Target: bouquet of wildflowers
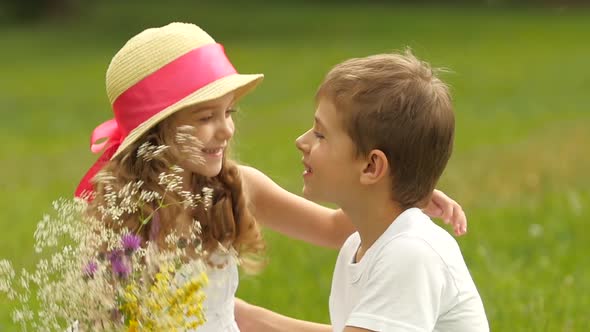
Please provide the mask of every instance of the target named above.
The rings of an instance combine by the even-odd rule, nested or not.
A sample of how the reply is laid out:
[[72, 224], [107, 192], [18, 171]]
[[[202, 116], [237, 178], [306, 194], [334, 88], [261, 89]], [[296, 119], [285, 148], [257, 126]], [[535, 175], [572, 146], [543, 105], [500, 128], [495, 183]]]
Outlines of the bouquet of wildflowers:
[[[142, 181], [128, 183], [117, 191], [108, 186], [113, 177], [105, 173], [98, 177], [106, 187], [105, 204], [99, 207], [102, 218], [87, 215], [88, 199], [59, 199], [53, 204], [55, 212], [51, 215], [45, 215], [38, 224], [35, 234], [35, 249], [40, 257], [33, 271], [23, 270], [17, 274], [9, 261], [0, 260], [0, 291], [16, 304], [11, 316], [24, 330], [43, 331], [161, 331], [195, 329], [204, 323], [202, 307], [204, 296], [202, 289], [207, 281], [200, 245], [186, 246], [188, 239], [172, 232], [166, 236], [167, 250], [162, 250], [153, 242], [142, 240], [138, 231], [132, 232], [124, 227], [116, 228], [105, 227], [105, 218], [111, 221], [121, 220], [124, 215], [138, 212], [145, 203], [153, 207], [151, 215], [141, 215], [140, 228], [156, 219], [160, 210], [166, 207], [165, 195], [174, 193], [183, 199], [177, 203], [187, 208], [202, 204], [206, 207], [211, 201], [211, 190], [205, 187], [199, 195], [182, 190], [182, 169], [173, 167], [159, 176], [159, 185], [165, 189], [163, 194], [144, 189]], [[152, 146], [146, 143], [139, 148], [138, 155], [145, 159], [153, 158], [165, 150], [167, 146]], [[200, 223], [194, 219], [189, 233], [192, 243], [199, 243]]]

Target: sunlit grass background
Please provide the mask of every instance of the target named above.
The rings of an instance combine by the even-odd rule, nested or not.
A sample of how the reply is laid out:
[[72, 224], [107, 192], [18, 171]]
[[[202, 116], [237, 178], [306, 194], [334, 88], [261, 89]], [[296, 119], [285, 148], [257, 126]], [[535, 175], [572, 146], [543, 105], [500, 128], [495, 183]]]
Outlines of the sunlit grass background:
[[[321, 5], [198, 5], [194, 2], [167, 2], [167, 6], [141, 2], [122, 4], [106, 1], [74, 18], [31, 25], [7, 23], [0, 28], [0, 257], [12, 259], [18, 267], [30, 267], [35, 261], [31, 239], [36, 223], [58, 196], [70, 196], [78, 181], [95, 158], [87, 148], [91, 129], [111, 116], [104, 88], [104, 74], [110, 59], [126, 40], [146, 27], [163, 25], [171, 21], [189, 21], [200, 25], [224, 45], [235, 66], [243, 73], [264, 72], [267, 78], [257, 91], [242, 101], [234, 152], [241, 162], [258, 167], [291, 191], [300, 192], [302, 164], [292, 141], [312, 124], [314, 90], [330, 67], [344, 59], [411, 47], [418, 56], [452, 71], [442, 77], [453, 87], [457, 125], [455, 152], [439, 187], [461, 203], [469, 218], [469, 234], [458, 240], [483, 299], [493, 331], [590, 331], [590, 260], [586, 254], [590, 238], [586, 232], [590, 199], [590, 64], [590, 11], [580, 8], [513, 9], [339, 4]], [[239, 297], [301, 319], [329, 322], [327, 302], [336, 252], [307, 245], [267, 231], [270, 265], [260, 277], [242, 277]], [[0, 331], [13, 331], [7, 302], [0, 299]]]

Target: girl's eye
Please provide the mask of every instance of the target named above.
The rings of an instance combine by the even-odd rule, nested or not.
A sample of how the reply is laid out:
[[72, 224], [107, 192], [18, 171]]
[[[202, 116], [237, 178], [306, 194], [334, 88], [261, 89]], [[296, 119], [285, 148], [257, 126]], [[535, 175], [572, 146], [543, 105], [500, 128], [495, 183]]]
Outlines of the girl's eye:
[[232, 115], [232, 114], [237, 112], [237, 109], [233, 108], [229, 108], [231, 109], [227, 109], [225, 113], [226, 117], [228, 117]]
[[319, 139], [324, 139], [325, 137], [320, 133], [316, 131], [313, 132], [313, 133], [316, 138]]
[[202, 122], [206, 122], [210, 121], [213, 117], [212, 115], [210, 115], [203, 117], [199, 118], [199, 121]]

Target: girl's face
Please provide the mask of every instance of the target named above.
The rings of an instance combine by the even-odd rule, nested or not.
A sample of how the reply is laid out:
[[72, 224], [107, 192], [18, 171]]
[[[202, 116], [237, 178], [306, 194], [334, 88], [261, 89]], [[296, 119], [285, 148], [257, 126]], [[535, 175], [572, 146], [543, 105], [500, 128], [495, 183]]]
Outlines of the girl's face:
[[188, 171], [208, 177], [213, 177], [219, 174], [221, 170], [225, 150], [234, 132], [234, 124], [232, 119], [234, 96], [233, 92], [220, 98], [184, 109], [171, 116], [167, 127], [172, 129], [173, 137], [169, 138], [173, 153], [177, 155], [179, 166]]

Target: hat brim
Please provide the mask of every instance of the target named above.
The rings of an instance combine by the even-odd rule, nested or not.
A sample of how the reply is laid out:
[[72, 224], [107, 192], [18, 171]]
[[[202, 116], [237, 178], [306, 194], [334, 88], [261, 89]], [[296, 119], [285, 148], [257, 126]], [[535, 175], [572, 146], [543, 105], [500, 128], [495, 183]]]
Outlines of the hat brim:
[[220, 98], [229, 93], [234, 92], [234, 101], [238, 100], [256, 87], [262, 81], [264, 74], [252, 74], [248, 75], [238, 74], [234, 74], [215, 81], [196, 91], [170, 106], [159, 112], [138, 126], [128, 134], [111, 158], [111, 160], [115, 158], [119, 155], [151, 129], [159, 123], [168, 117], [184, 108]]

